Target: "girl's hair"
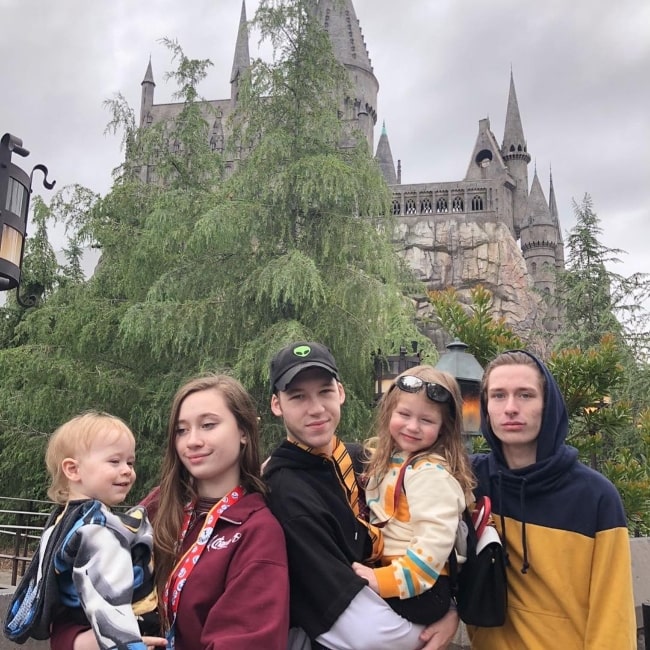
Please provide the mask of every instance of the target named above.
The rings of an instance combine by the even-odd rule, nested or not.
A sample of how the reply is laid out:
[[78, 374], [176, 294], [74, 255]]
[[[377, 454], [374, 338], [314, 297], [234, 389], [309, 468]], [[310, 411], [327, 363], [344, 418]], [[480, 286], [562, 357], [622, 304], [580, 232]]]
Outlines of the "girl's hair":
[[542, 395], [545, 395], [546, 385], [546, 378], [535, 360], [525, 352], [518, 350], [514, 350], [501, 353], [494, 358], [485, 368], [481, 384], [481, 393], [484, 405], [487, 405], [487, 393], [489, 376], [494, 369], [501, 366], [518, 365], [528, 366], [534, 369], [539, 378]]
[[69, 498], [69, 483], [62, 469], [62, 461], [66, 458], [72, 458], [76, 459], [81, 455], [88, 452], [94, 443], [99, 440], [106, 443], [111, 435], [116, 439], [123, 435], [134, 441], [133, 433], [124, 421], [117, 417], [104, 412], [94, 411], [87, 411], [71, 419], [55, 430], [48, 443], [45, 458], [47, 470], [51, 478], [51, 483], [47, 493], [50, 499], [59, 504], [65, 504]]
[[176, 563], [185, 505], [197, 498], [195, 480], [181, 462], [176, 451], [176, 428], [182, 403], [191, 394], [207, 390], [216, 390], [221, 394], [245, 438], [241, 448], [239, 464], [240, 470], [240, 482], [247, 492], [266, 493], [266, 488], [261, 478], [259, 427], [256, 406], [251, 396], [237, 380], [227, 375], [208, 375], [192, 379], [179, 388], [173, 400], [168, 426], [166, 450], [161, 469], [159, 503], [154, 522], [154, 558], [156, 569], [156, 585], [161, 603], [165, 584]]
[[[404, 375], [415, 376], [427, 382], [439, 384], [450, 392], [452, 399], [447, 402], [432, 402], [440, 408], [443, 420], [437, 440], [429, 449], [423, 450], [416, 456], [436, 453], [445, 459], [448, 471], [456, 478], [466, 494], [472, 490], [476, 484], [471, 468], [467, 451], [462, 438], [462, 399], [458, 383], [451, 374], [437, 370], [429, 365], [421, 365], [409, 369], [398, 376], [395, 381]], [[375, 436], [366, 442], [366, 449], [371, 453], [366, 472], [367, 476], [379, 482], [388, 470], [392, 453], [397, 449], [389, 431], [391, 417], [403, 393], [394, 383], [383, 396], [378, 405], [374, 423]], [[421, 390], [423, 397], [427, 399], [424, 386]]]

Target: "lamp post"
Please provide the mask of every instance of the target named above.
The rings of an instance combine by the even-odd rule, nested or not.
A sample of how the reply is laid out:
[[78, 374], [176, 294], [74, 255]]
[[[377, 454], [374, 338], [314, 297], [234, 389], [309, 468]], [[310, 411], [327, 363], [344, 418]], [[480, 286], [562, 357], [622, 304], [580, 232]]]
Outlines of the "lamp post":
[[436, 369], [447, 372], [455, 377], [459, 385], [463, 401], [463, 433], [466, 437], [466, 443], [471, 452], [473, 445], [471, 438], [480, 434], [480, 391], [483, 369], [474, 356], [466, 351], [468, 347], [465, 343], [455, 340], [446, 346], [448, 351], [441, 355], [440, 359], [436, 365]]
[[37, 300], [30, 295], [24, 302], [19, 295], [21, 274], [25, 243], [27, 222], [33, 175], [37, 169], [44, 174], [43, 185], [48, 189], [53, 189], [55, 181], [49, 182], [47, 178], [48, 170], [43, 164], [36, 164], [29, 174], [10, 161], [13, 153], [25, 158], [30, 152], [22, 146], [22, 140], [6, 132], [0, 140], [0, 291], [6, 291], [17, 288], [17, 302], [26, 307], [33, 306]]
[[380, 349], [373, 353], [374, 375], [375, 384], [374, 399], [375, 404], [379, 401], [384, 393], [387, 392], [396, 377], [407, 369], [420, 365], [421, 361], [420, 353], [417, 349], [417, 341], [412, 341], [411, 343], [413, 354], [407, 354], [407, 349], [405, 345], [400, 346], [399, 354], [395, 355], [383, 355]]

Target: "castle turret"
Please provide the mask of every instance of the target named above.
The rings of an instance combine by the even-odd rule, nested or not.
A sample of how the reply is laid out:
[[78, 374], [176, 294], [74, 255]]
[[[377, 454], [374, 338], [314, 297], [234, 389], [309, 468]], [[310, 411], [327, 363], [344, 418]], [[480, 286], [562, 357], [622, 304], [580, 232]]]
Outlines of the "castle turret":
[[351, 0], [320, 0], [316, 7], [316, 14], [321, 23], [330, 36], [333, 52], [337, 60], [346, 67], [349, 74], [351, 85], [350, 95], [344, 99], [342, 108], [343, 120], [352, 128], [359, 129], [365, 136], [368, 142], [370, 151], [374, 151], [374, 130], [377, 120], [377, 97], [379, 85], [374, 73], [364, 38]]
[[151, 124], [153, 120], [151, 110], [153, 106], [155, 83], [153, 77], [151, 59], [150, 57], [143, 81], [141, 83], [141, 95], [140, 127], [147, 126]]
[[378, 164], [384, 178], [389, 185], [395, 185], [397, 182], [397, 176], [395, 171], [395, 167], [384, 121], [382, 126], [382, 130], [377, 149], [375, 158]]
[[529, 272], [536, 288], [544, 293], [552, 296], [555, 295], [556, 279], [556, 252], [558, 244], [558, 229], [545, 198], [536, 170], [528, 199], [526, 211], [527, 217], [521, 229], [521, 248]]
[[237, 101], [242, 75], [250, 68], [249, 40], [245, 1], [246, 0], [242, 0], [241, 12], [237, 38], [234, 55], [230, 81], [231, 85], [231, 99], [233, 102]]
[[526, 217], [526, 206], [528, 195], [528, 180], [527, 167], [531, 159], [530, 155], [527, 150], [517, 99], [512, 71], [511, 70], [509, 94], [501, 154], [510, 174], [517, 184], [513, 194], [513, 216], [515, 235], [517, 237]]

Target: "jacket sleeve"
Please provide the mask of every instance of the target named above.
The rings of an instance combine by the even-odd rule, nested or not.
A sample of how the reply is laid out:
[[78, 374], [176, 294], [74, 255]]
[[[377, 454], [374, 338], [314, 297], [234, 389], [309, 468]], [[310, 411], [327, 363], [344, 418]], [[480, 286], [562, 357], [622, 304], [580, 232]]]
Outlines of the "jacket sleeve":
[[274, 519], [264, 518], [242, 536], [239, 547], [229, 566], [224, 593], [210, 606], [201, 635], [201, 649], [206, 650], [249, 650], [253, 648], [268, 650], [286, 650], [289, 626], [289, 583], [285, 542], [281, 527]]
[[[374, 570], [378, 582], [380, 595], [385, 598], [391, 597], [408, 598], [418, 595], [431, 588], [435, 584], [447, 561], [454, 544], [460, 516], [465, 507], [465, 499], [460, 485], [442, 466], [428, 462], [406, 472], [402, 499], [406, 498], [409, 509], [399, 508], [384, 530], [386, 553], [390, 550], [387, 528], [394, 527], [398, 539], [402, 537], [406, 548], [402, 555], [391, 559], [390, 564]], [[408, 521], [399, 521], [405, 511], [408, 515]]]
[[133, 570], [130, 551], [125, 540], [120, 539], [117, 533], [103, 525], [95, 524], [87, 524], [80, 527], [76, 533], [73, 546], [75, 550], [73, 561], [72, 578], [84, 610], [102, 650], [129, 645], [129, 650], [147, 650], [141, 638], [137, 621], [133, 612], [131, 603], [133, 590]]
[[[628, 529], [624, 525], [601, 530], [596, 533], [592, 561], [591, 583], [589, 587], [589, 603], [584, 648], [591, 650], [604, 650], [615, 647], [619, 650], [635, 650], [637, 646], [636, 635], [636, 625], [631, 568], [631, 556]], [[609, 520], [614, 510], [621, 510], [621, 518], [624, 517], [618, 494], [614, 494], [617, 503], [601, 504], [601, 510], [605, 508]]]

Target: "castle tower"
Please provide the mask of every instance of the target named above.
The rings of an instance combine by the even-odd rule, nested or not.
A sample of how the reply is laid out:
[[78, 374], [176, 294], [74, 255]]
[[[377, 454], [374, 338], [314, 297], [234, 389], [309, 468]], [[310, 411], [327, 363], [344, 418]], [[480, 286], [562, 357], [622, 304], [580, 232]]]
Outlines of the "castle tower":
[[546, 294], [555, 295], [557, 254], [558, 244], [558, 229], [557, 224], [546, 201], [536, 170], [527, 204], [526, 212], [527, 218], [521, 228], [521, 247], [527, 267], [536, 288]]
[[151, 59], [150, 57], [143, 82], [142, 80], [141, 85], [142, 88], [141, 93], [140, 123], [140, 127], [147, 126], [151, 124], [153, 120], [152, 113], [151, 113], [153, 105], [155, 84], [153, 77]]
[[530, 155], [527, 150], [517, 99], [512, 71], [511, 70], [509, 94], [501, 154], [510, 174], [516, 182], [516, 187], [513, 192], [513, 204], [512, 209], [515, 235], [516, 239], [526, 217], [526, 206], [528, 195], [528, 178], [527, 167], [531, 159]]
[[246, 11], [245, 0], [242, 0], [241, 12], [237, 38], [236, 42], [230, 81], [231, 87], [231, 100], [234, 104], [237, 100], [242, 76], [247, 71], [250, 66], [249, 39]]
[[393, 185], [397, 184], [397, 176], [395, 171], [395, 167], [384, 121], [382, 126], [382, 130], [375, 157], [382, 174], [388, 185]]
[[364, 134], [368, 142], [370, 152], [374, 151], [374, 127], [377, 121], [377, 98], [379, 84], [375, 76], [369, 55], [352, 0], [317, 0], [316, 15], [330, 38], [335, 58], [347, 69], [351, 83], [350, 96], [345, 97], [342, 108], [343, 120], [351, 129], [358, 129]]

